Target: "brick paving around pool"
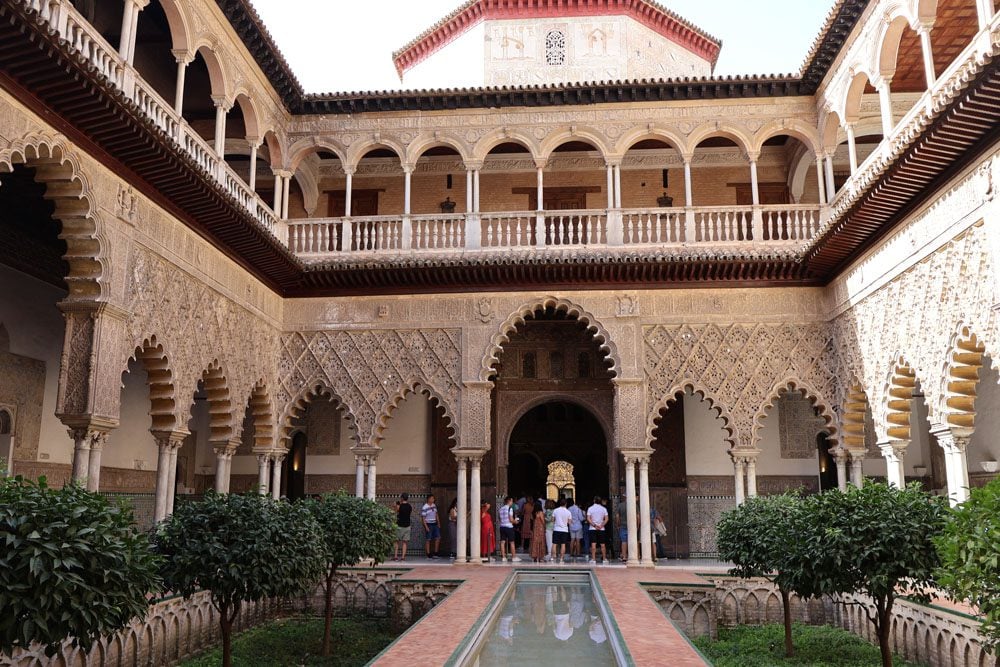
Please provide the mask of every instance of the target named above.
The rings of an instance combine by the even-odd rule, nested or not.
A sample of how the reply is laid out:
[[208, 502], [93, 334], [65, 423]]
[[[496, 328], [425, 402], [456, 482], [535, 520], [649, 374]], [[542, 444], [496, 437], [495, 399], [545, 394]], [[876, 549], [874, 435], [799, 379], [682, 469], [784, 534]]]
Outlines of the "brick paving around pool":
[[[544, 566], [549, 571], [576, 571], [593, 569], [627, 647], [637, 667], [669, 664], [673, 667], [700, 667], [708, 664], [642, 588], [645, 583], [692, 585], [711, 585], [692, 570], [669, 568], [628, 569], [619, 565], [601, 566]], [[417, 581], [462, 580], [460, 586], [405, 633], [371, 664], [380, 667], [408, 667], [415, 664], [433, 666], [444, 665], [476, 623], [502, 584], [515, 568], [509, 565], [469, 566], [428, 564], [416, 564], [400, 579]], [[528, 571], [542, 567], [524, 562], [517, 569]]]

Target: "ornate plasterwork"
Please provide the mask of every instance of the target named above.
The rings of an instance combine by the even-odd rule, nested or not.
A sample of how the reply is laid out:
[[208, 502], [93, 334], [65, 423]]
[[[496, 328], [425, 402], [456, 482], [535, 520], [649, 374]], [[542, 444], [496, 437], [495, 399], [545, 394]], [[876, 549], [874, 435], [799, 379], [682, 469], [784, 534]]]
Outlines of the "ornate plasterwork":
[[647, 415], [647, 442], [651, 442], [656, 419], [677, 388], [687, 385], [712, 396], [715, 402], [727, 406], [736, 445], [751, 448], [759, 437], [755, 419], [779, 388], [789, 384], [811, 387], [824, 406], [832, 406], [836, 380], [832, 364], [835, 358], [832, 336], [827, 326], [820, 323], [787, 323], [783, 324], [728, 324], [652, 325], [643, 328], [647, 405], [652, 406]]
[[359, 445], [377, 445], [384, 425], [396, 404], [410, 391], [428, 393], [439, 402], [452, 424], [460, 424], [462, 335], [460, 329], [429, 329], [296, 332], [282, 335], [280, 345], [277, 388], [274, 399], [282, 412], [282, 425], [292, 402], [304, 389], [318, 385], [329, 387], [353, 418]]
[[[206, 369], [221, 367], [236, 413], [241, 416], [253, 389], [261, 380], [275, 377], [274, 355], [277, 348], [277, 332], [255, 314], [224, 297], [203, 282], [194, 278], [164, 258], [138, 245], [131, 254], [128, 272], [130, 277], [126, 298], [127, 307], [133, 316], [128, 320], [120, 357], [122, 371], [127, 367], [127, 358], [153, 336], [158, 341], [169, 361], [174, 383], [177, 424], [185, 425], [189, 419], [193, 395]], [[236, 430], [241, 431], [242, 419], [236, 419]]]

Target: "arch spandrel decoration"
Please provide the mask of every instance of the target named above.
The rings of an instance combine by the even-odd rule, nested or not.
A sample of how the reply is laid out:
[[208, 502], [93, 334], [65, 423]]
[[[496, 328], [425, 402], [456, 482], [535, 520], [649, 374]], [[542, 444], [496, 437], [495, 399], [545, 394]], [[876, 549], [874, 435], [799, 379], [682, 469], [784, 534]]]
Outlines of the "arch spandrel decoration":
[[654, 439], [653, 433], [658, 426], [658, 422], [662, 411], [669, 409], [675, 404], [678, 396], [688, 391], [706, 403], [711, 411], [724, 422], [722, 427], [726, 434], [725, 441], [732, 447], [736, 446], [737, 442], [734, 434], [733, 419], [725, 405], [721, 402], [709, 391], [700, 386], [696, 381], [682, 380], [666, 391], [662, 397], [652, 406], [650, 419], [647, 425], [646, 442], [651, 448]]
[[461, 411], [461, 329], [441, 329], [320, 331], [284, 334], [280, 340], [279, 381], [274, 393], [275, 404], [286, 407], [303, 388], [320, 383], [331, 388], [355, 417], [359, 446], [374, 445], [380, 417], [408, 382], [431, 388], [452, 414], [458, 416]]
[[774, 386], [794, 374], [823, 396], [832, 396], [835, 383], [834, 367], [835, 352], [829, 327], [822, 323], [783, 324], [681, 325], [656, 325], [644, 327], [645, 367], [647, 386], [647, 404], [655, 408], [647, 413], [647, 443], [667, 396], [673, 396], [676, 388], [686, 381], [704, 389], [718, 406], [724, 406], [729, 415], [733, 441], [738, 447], [751, 447], [754, 435], [754, 418]]
[[597, 318], [577, 304], [554, 296], [547, 296], [523, 305], [514, 311], [503, 323], [496, 334], [491, 337], [489, 345], [482, 358], [479, 371], [479, 380], [485, 382], [493, 378], [495, 374], [494, 366], [499, 360], [499, 355], [504, 344], [508, 342], [517, 329], [525, 323], [525, 319], [537, 311], [552, 308], [558, 312], [563, 312], [568, 316], [574, 317], [586, 326], [588, 331], [611, 364], [608, 370], [616, 377], [621, 374], [622, 364], [618, 349], [607, 328]]

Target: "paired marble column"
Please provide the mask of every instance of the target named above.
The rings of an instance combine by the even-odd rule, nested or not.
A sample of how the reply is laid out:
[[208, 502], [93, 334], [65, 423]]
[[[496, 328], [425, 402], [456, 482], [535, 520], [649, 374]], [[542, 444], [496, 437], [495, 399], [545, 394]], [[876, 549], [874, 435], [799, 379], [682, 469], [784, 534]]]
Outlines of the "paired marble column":
[[639, 540], [642, 553], [642, 566], [653, 566], [655, 562], [652, 552], [652, 541], [651, 534], [652, 528], [650, 494], [649, 487], [649, 462], [651, 453], [641, 457], [638, 462], [639, 468], [639, 506], [640, 516], [639, 527], [640, 533]]
[[627, 566], [635, 566], [639, 564], [638, 555], [636, 494], [636, 457], [632, 455], [624, 455], [625, 469], [625, 495], [626, 513], [627, 545], [628, 555]]
[[355, 471], [355, 497], [364, 497], [374, 501], [376, 495], [377, 483], [377, 459], [381, 450], [376, 447], [358, 447], [354, 449], [356, 466]]
[[456, 509], [457, 513], [456, 522], [456, 563], [465, 563], [467, 559], [468, 533], [468, 515], [469, 511], [468, 494], [468, 474], [469, 462], [467, 457], [457, 455], [457, 502]]
[[[171, 431], [156, 431], [152, 432], [158, 448], [157, 478], [154, 509], [154, 520], [158, 522], [172, 514], [176, 487], [176, 475], [177, 453], [189, 433], [185, 431], [175, 430]], [[90, 461], [93, 465], [93, 453]]]
[[481, 564], [481, 459], [485, 452], [478, 450], [466, 450], [458, 449], [454, 451], [457, 462], [457, 540], [456, 564]]
[[742, 504], [747, 497], [757, 497], [756, 462], [761, 450], [753, 449], [731, 449], [730, 453], [734, 464], [734, 484], [735, 498], [737, 505]]

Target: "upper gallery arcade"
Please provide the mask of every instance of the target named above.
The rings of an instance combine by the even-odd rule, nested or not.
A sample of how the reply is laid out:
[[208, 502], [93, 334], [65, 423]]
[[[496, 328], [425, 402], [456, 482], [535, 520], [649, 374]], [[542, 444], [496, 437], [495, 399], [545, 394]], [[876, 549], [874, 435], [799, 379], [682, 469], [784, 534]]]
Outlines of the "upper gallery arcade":
[[[996, 367], [999, 236], [995, 208], [1000, 26], [992, 0], [837, 0], [797, 75], [712, 77], [719, 40], [648, 0], [538, 2], [470, 0], [394, 55], [400, 72], [443, 57], [464, 38], [478, 40], [487, 87], [319, 95], [305, 93], [247, 0], [11, 0], [1, 3], [0, 154], [0, 325], [0, 448], [8, 446], [14, 471], [85, 480], [90, 488], [150, 495], [156, 519], [169, 514], [178, 493], [253, 488], [293, 496], [345, 486], [372, 496], [403, 491], [456, 499], [473, 524], [460, 553], [478, 553], [478, 501], [547, 484], [546, 471], [575, 466], [577, 488], [629, 499], [629, 535], [648, 540], [650, 506], [686, 529], [672, 538], [677, 553], [712, 553], [718, 512], [749, 495], [799, 486], [815, 489], [876, 476], [898, 483], [916, 477], [960, 503], [1000, 454], [987, 434], [998, 411]], [[542, 80], [517, 74], [550, 67]]]

